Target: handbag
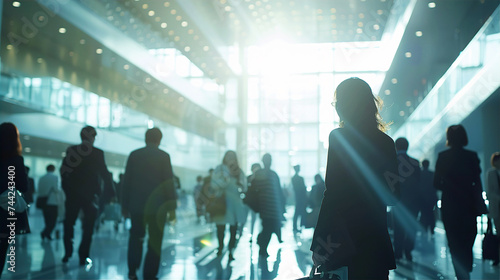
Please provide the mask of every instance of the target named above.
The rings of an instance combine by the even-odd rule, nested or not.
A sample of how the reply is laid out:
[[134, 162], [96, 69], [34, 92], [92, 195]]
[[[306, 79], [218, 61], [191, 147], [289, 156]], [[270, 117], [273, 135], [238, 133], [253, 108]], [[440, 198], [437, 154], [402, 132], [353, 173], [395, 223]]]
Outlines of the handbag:
[[24, 198], [23, 198], [21, 193], [17, 190], [12, 191], [8, 189], [1, 193], [0, 195], [0, 207], [6, 211], [12, 211], [12, 210], [17, 213], [21, 213], [27, 210], [28, 206]]
[[256, 187], [249, 187], [247, 192], [245, 193], [245, 197], [243, 198], [243, 202], [251, 208], [254, 212], [258, 213], [260, 210], [260, 206], [259, 193]]
[[482, 259], [485, 260], [492, 260], [496, 262], [499, 260], [499, 240], [498, 236], [493, 234], [492, 228], [492, 224], [490, 218], [488, 217], [487, 225], [487, 229], [484, 235], [484, 237], [482, 243]]
[[226, 200], [225, 193], [222, 193], [222, 195], [209, 197], [208, 200], [206, 207], [206, 210], [212, 217], [225, 215], [226, 211]]
[[344, 266], [335, 270], [327, 271], [321, 271], [321, 266], [314, 265], [311, 270], [308, 276], [297, 279], [298, 280], [318, 279], [322, 279], [343, 280], [347, 280], [348, 278], [348, 267]]

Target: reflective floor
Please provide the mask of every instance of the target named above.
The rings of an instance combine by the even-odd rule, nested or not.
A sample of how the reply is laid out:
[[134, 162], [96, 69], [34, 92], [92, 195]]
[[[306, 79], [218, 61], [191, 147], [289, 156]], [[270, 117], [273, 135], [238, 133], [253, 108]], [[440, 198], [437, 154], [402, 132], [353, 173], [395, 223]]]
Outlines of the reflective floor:
[[[186, 279], [190, 280], [203, 279], [238, 279], [242, 280], [267, 279], [297, 279], [308, 273], [312, 264], [309, 248], [312, 230], [305, 230], [299, 235], [293, 236], [291, 220], [294, 208], [289, 208], [287, 214], [287, 222], [283, 230], [283, 241], [281, 245], [273, 235], [268, 251], [270, 255], [267, 259], [259, 258], [258, 247], [255, 243], [257, 234], [260, 230], [260, 225], [255, 226], [255, 235], [250, 234], [250, 218], [243, 230], [235, 254], [235, 260], [229, 263], [227, 251], [220, 257], [216, 256], [215, 226], [197, 222], [193, 212], [188, 209], [181, 210], [179, 221], [175, 226], [167, 226], [164, 239], [160, 273], [160, 279]], [[61, 263], [64, 250], [61, 238], [42, 242], [39, 233], [43, 227], [43, 219], [40, 211], [36, 210], [31, 213], [32, 234], [17, 236], [19, 243], [16, 249], [16, 272], [10, 272], [5, 269], [1, 278], [8, 279], [127, 279], [127, 265], [126, 260], [128, 236], [127, 223], [123, 222], [117, 225], [111, 221], [104, 221], [94, 236], [91, 252], [93, 263], [85, 267], [78, 266], [78, 257], [73, 257], [66, 266]], [[438, 225], [435, 236], [431, 238], [419, 232], [413, 256], [413, 263], [400, 262], [396, 270], [390, 271], [390, 279], [455, 279], [453, 270], [442, 226]], [[481, 261], [481, 245], [482, 235], [478, 235], [474, 248], [475, 264], [471, 279], [500, 279], [499, 267], [491, 265], [490, 261]], [[58, 224], [57, 228], [62, 238], [62, 224]], [[77, 244], [80, 237], [77, 230]], [[139, 270], [138, 275], [143, 275]]]

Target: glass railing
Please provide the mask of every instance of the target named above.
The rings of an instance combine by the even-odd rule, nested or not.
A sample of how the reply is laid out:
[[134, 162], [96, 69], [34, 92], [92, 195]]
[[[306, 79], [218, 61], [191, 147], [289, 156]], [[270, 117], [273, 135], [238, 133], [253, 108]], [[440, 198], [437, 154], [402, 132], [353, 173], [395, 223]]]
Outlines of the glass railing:
[[[172, 157], [178, 159], [173, 163], [192, 168], [200, 168], [204, 170], [207, 166], [211, 166], [214, 162], [218, 162], [219, 152], [222, 147], [212, 141], [159, 120], [151, 117], [144, 113], [135, 110], [68, 83], [52, 77], [31, 77], [9, 76], [2, 74], [0, 81], [0, 102], [4, 101], [12, 103], [44, 113], [54, 115], [72, 122], [89, 125], [135, 139], [143, 143], [146, 129], [155, 126], [160, 128], [165, 136], [162, 141], [162, 146], [171, 153]], [[124, 155], [130, 151], [123, 151]]]
[[450, 125], [460, 123], [469, 115], [500, 86], [500, 51], [500, 5], [447, 71], [415, 110], [398, 130], [394, 132], [393, 137], [405, 137], [412, 143], [411, 154], [418, 157], [425, 156], [444, 136], [446, 128]]

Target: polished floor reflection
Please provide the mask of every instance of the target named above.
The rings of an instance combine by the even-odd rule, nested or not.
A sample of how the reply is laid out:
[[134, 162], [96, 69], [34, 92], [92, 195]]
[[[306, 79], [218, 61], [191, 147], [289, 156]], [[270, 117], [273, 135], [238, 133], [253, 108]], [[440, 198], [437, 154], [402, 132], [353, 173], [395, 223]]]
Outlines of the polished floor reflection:
[[[268, 251], [270, 255], [267, 259], [259, 258], [256, 238], [261, 226], [256, 226], [254, 235], [250, 234], [250, 219], [244, 228], [235, 253], [235, 260], [230, 262], [226, 251], [221, 257], [217, 257], [216, 248], [215, 226], [208, 224], [198, 224], [190, 209], [181, 210], [180, 218], [177, 224], [166, 228], [159, 279], [193, 280], [200, 279], [237, 279], [241, 280], [268, 279], [297, 279], [308, 273], [312, 264], [309, 248], [312, 230], [305, 230], [299, 235], [293, 235], [291, 221], [293, 207], [287, 212], [287, 222], [283, 230], [283, 243], [279, 243], [276, 237], [272, 238]], [[91, 252], [93, 263], [85, 267], [78, 266], [78, 257], [73, 257], [66, 266], [61, 263], [64, 250], [61, 238], [42, 242], [39, 233], [43, 227], [43, 220], [40, 211], [33, 211], [31, 218], [32, 233], [25, 236], [19, 236], [16, 260], [16, 272], [12, 273], [5, 270], [2, 276], [6, 279], [127, 279], [127, 266], [126, 261], [128, 236], [127, 223], [122, 222], [117, 226], [111, 221], [104, 222], [94, 236]], [[412, 263], [402, 262], [398, 264], [398, 269], [390, 272], [390, 279], [454, 279], [454, 274], [442, 226], [438, 225], [435, 236], [431, 238], [424, 234], [418, 234]], [[471, 279], [500, 279], [499, 267], [491, 265], [490, 261], [481, 261], [481, 244], [482, 236], [478, 235], [474, 249], [475, 264]], [[62, 237], [62, 224], [56, 227]], [[78, 234], [75, 240], [80, 240]], [[141, 270], [137, 275], [142, 275]]]

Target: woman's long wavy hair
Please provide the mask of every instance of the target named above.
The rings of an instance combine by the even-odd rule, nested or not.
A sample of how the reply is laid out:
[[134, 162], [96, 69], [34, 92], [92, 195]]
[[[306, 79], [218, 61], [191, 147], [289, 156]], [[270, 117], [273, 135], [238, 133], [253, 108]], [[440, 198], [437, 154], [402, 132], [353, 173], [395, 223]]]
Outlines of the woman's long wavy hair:
[[18, 155], [22, 155], [22, 146], [19, 137], [19, 133], [17, 127], [12, 123], [5, 122], [5, 123], [0, 124], [0, 158], [4, 159], [12, 157]]
[[382, 107], [383, 103], [381, 99], [373, 95], [371, 88], [364, 80], [354, 77], [345, 80], [338, 85], [334, 95], [335, 108], [340, 118], [340, 127], [347, 125], [363, 130], [371, 128], [376, 128], [385, 133], [389, 128], [390, 123], [385, 123], [380, 115], [379, 111]]

